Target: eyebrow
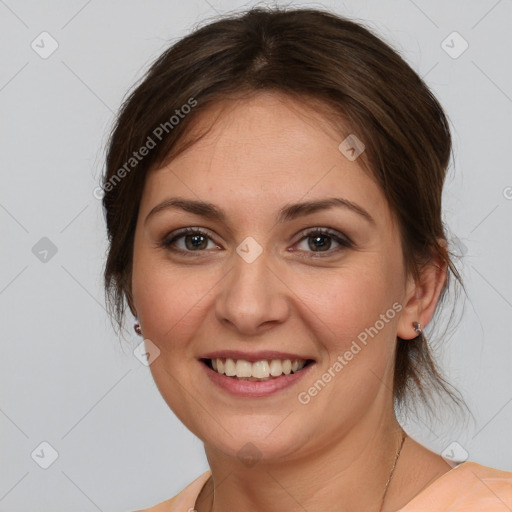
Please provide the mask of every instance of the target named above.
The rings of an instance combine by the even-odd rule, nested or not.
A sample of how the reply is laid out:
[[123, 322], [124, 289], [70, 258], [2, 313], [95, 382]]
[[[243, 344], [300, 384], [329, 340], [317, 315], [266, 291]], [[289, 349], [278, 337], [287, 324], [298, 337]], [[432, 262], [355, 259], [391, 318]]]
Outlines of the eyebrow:
[[[277, 216], [277, 222], [280, 223], [293, 220], [300, 217], [336, 207], [341, 207], [359, 215], [371, 224], [375, 225], [375, 221], [371, 215], [363, 208], [355, 203], [343, 198], [328, 198], [324, 199], [306, 202], [301, 202], [287, 205], [280, 210]], [[171, 209], [178, 209], [213, 220], [225, 223], [227, 217], [224, 211], [219, 208], [214, 204], [198, 200], [194, 200], [179, 198], [169, 198], [155, 206], [148, 214], [144, 222], [147, 223], [148, 219], [157, 213], [164, 210]]]

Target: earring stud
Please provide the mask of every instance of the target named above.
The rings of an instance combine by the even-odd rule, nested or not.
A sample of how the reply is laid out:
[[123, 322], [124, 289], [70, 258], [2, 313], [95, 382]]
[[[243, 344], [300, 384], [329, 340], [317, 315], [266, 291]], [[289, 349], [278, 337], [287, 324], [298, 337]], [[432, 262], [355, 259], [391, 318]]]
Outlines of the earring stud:
[[134, 326], [134, 330], [138, 335], [142, 335], [142, 333], [141, 328], [139, 323], [135, 323]]
[[419, 335], [422, 333], [422, 328], [420, 323], [415, 321], [414, 323], [413, 321], [413, 327], [418, 336]]

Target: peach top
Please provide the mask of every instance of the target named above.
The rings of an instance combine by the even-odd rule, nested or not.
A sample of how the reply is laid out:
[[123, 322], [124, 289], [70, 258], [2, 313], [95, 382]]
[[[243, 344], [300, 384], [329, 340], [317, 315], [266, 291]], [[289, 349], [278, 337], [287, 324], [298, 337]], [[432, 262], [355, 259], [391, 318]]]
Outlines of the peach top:
[[[396, 512], [512, 512], [512, 473], [483, 466], [477, 463], [468, 461], [460, 464], [441, 476], [419, 493], [404, 507]], [[207, 471], [197, 478], [174, 497], [150, 509], [153, 512], [193, 512], [196, 500], [202, 488], [211, 475], [211, 471]]]

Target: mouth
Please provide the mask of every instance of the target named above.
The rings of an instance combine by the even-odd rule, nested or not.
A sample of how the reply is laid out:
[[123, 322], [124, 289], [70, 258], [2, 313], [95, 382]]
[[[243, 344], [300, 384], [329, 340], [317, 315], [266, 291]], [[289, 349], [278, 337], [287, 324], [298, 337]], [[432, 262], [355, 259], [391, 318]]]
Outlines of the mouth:
[[210, 369], [216, 373], [235, 380], [245, 381], [260, 382], [277, 379], [284, 375], [297, 374], [316, 361], [309, 359], [264, 359], [252, 362], [243, 359], [221, 358], [202, 358], [199, 360]]

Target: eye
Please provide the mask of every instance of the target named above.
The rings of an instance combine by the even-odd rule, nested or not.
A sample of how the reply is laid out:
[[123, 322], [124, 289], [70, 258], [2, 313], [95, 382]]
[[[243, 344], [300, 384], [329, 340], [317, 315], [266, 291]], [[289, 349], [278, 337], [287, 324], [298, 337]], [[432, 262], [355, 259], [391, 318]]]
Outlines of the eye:
[[[320, 253], [326, 253], [325, 256], [331, 255], [344, 249], [352, 247], [352, 242], [345, 236], [335, 231], [325, 228], [315, 228], [303, 234], [304, 235], [298, 243], [299, 249], [308, 252], [318, 253], [314, 255], [324, 257], [325, 255]], [[335, 244], [333, 249], [333, 244]]]
[[[339, 252], [345, 248], [349, 248], [353, 246], [352, 242], [345, 236], [338, 232], [325, 228], [314, 228], [302, 234], [303, 235], [297, 244], [300, 251], [314, 253], [314, 257], [322, 257], [331, 255]], [[186, 228], [165, 237], [161, 243], [162, 247], [188, 256], [194, 253], [203, 252], [208, 249], [221, 249], [221, 247], [215, 243], [209, 233], [198, 228]]]
[[192, 252], [201, 252], [207, 249], [221, 248], [216, 244], [214, 243], [210, 235], [206, 232], [197, 228], [187, 228], [179, 231], [168, 236], [162, 241], [161, 245], [166, 248], [188, 255]]

